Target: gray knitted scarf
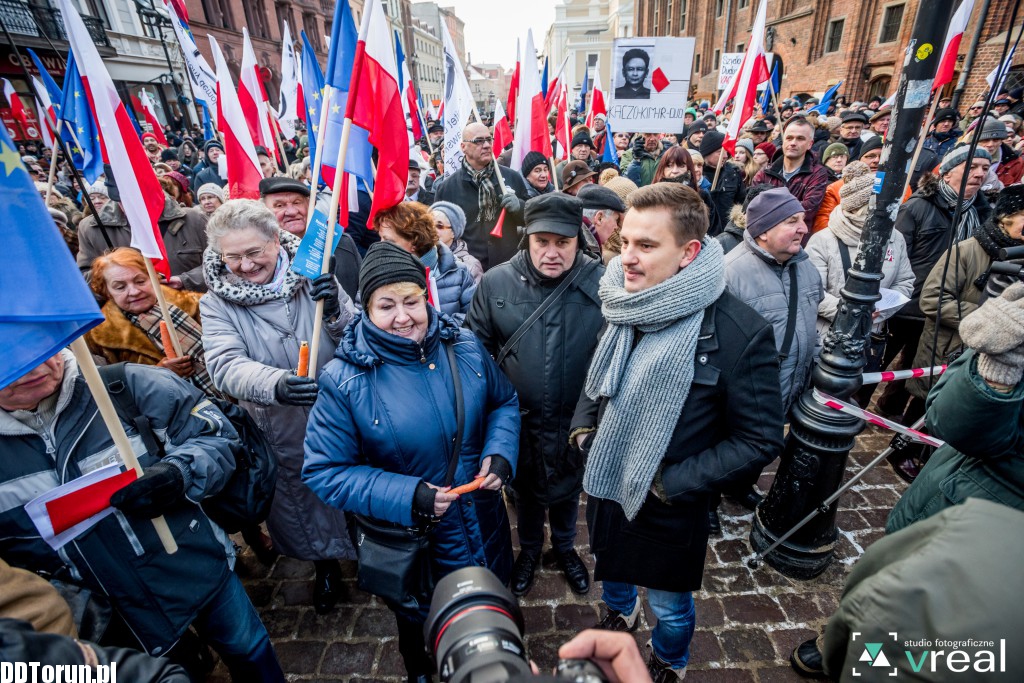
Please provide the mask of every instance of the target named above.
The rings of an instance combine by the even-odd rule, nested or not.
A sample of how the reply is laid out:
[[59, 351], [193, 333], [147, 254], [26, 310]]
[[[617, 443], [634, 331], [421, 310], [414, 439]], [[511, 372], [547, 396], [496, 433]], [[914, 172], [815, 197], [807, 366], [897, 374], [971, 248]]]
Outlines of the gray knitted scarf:
[[489, 223], [497, 219], [499, 210], [500, 190], [495, 177], [494, 164], [489, 164], [480, 170], [474, 170], [464, 158], [463, 167], [471, 182], [477, 187], [478, 195], [478, 212], [477, 221], [481, 223]]
[[[965, 240], [973, 236], [980, 226], [977, 210], [974, 205], [977, 194], [969, 198], [965, 198], [961, 204], [962, 211], [959, 225], [955, 228], [954, 239], [955, 243]], [[949, 211], [955, 213], [959, 192], [940, 179], [938, 185], [938, 194], [946, 204]]]
[[[608, 400], [586, 467], [583, 486], [589, 495], [618, 502], [630, 521], [639, 513], [665, 453], [687, 398], [694, 373], [694, 355], [704, 310], [721, 296], [725, 288], [723, 251], [717, 239], [706, 239], [696, 259], [674, 276], [642, 292], [630, 293], [623, 288], [624, 274], [620, 256], [611, 260], [600, 282], [599, 293], [607, 328], [594, 353], [584, 389], [593, 401], [605, 396]], [[644, 334], [633, 349], [635, 329]]]

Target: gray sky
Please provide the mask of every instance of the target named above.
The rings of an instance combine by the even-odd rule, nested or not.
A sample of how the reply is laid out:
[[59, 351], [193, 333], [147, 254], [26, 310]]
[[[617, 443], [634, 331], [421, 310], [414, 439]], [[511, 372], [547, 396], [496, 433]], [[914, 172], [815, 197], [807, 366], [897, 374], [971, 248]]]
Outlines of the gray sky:
[[454, 6], [457, 14], [465, 23], [465, 36], [466, 48], [474, 63], [496, 62], [508, 67], [514, 66], [517, 37], [525, 47], [527, 30], [533, 28], [535, 46], [539, 52], [543, 49], [544, 37], [555, 17], [554, 7], [561, 0], [507, 0], [499, 2], [484, 0], [436, 0], [440, 6]]

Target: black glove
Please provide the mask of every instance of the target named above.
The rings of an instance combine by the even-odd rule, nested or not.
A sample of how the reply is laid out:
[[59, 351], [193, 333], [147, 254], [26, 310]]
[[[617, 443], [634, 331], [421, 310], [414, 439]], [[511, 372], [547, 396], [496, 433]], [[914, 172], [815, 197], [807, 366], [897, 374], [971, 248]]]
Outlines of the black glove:
[[181, 470], [175, 465], [165, 461], [159, 461], [145, 470], [143, 476], [112, 495], [110, 501], [112, 506], [124, 512], [148, 518], [157, 517], [184, 497], [186, 486]]
[[633, 158], [638, 160], [641, 156], [645, 154], [645, 140], [644, 136], [639, 134], [634, 137], [632, 149], [633, 149]]
[[434, 518], [434, 503], [436, 495], [436, 490], [432, 488], [422, 481], [420, 481], [414, 493], [413, 508], [413, 514], [416, 518], [424, 520], [430, 520]]
[[313, 406], [316, 400], [318, 391], [316, 379], [312, 377], [302, 377], [289, 373], [280, 379], [275, 389], [275, 394], [278, 402], [285, 405], [306, 406]]
[[495, 454], [490, 456], [491, 460], [489, 470], [489, 474], [495, 474], [503, 483], [507, 483], [512, 473], [512, 469], [510, 463], [502, 456]]
[[521, 214], [524, 208], [524, 202], [513, 192], [507, 192], [501, 197], [500, 204], [501, 208], [505, 209], [508, 213], [515, 214]]
[[333, 270], [312, 280], [310, 294], [311, 298], [315, 301], [323, 300], [324, 304], [323, 311], [323, 319], [327, 321], [335, 319], [340, 315], [341, 309], [339, 294], [339, 287], [335, 279]]

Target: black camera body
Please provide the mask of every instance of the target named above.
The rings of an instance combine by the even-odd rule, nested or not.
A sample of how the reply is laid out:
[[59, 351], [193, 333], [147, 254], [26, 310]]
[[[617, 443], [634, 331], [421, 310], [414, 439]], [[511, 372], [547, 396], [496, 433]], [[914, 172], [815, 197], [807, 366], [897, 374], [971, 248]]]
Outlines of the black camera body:
[[493, 573], [482, 567], [468, 567], [456, 571], [443, 578], [436, 586], [425, 626], [425, 639], [437, 667], [440, 680], [445, 683], [503, 683], [507, 681], [542, 680], [568, 680], [580, 683], [600, 683], [606, 680], [600, 668], [588, 660], [562, 660], [556, 678], [533, 676], [523, 643], [524, 625], [522, 613], [515, 598]]

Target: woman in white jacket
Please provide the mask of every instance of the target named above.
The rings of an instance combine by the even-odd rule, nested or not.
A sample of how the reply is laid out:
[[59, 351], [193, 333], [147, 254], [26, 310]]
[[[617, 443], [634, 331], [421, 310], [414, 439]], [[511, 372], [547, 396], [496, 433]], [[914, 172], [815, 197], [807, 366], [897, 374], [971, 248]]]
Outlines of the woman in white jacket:
[[[843, 170], [843, 186], [840, 191], [840, 204], [830, 214], [828, 228], [812, 235], [806, 248], [810, 260], [819, 271], [825, 292], [818, 309], [817, 331], [820, 344], [837, 313], [841, 300], [841, 289], [846, 283], [848, 265], [855, 262], [858, 254], [862, 231], [869, 214], [868, 205], [875, 177], [864, 162], [854, 161]], [[914, 278], [903, 235], [894, 229], [888, 241], [882, 265], [882, 279], [880, 287], [894, 290], [908, 297], [912, 294]], [[873, 325], [865, 372], [878, 371], [885, 345], [885, 324], [883, 320]], [[867, 385], [855, 397], [861, 405], [867, 405], [875, 385]]]

